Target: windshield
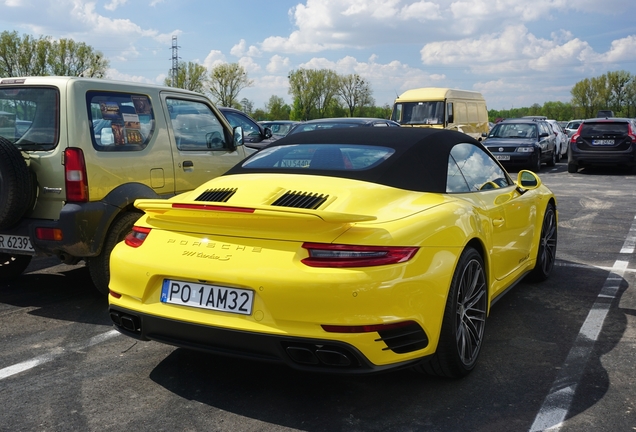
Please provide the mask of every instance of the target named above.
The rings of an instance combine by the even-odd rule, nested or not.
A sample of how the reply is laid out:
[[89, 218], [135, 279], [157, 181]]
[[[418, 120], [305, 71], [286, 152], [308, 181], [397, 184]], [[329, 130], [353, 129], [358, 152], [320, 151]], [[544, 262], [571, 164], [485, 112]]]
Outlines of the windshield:
[[527, 123], [500, 123], [495, 125], [488, 135], [488, 138], [537, 138], [537, 128], [535, 124]]
[[59, 132], [58, 107], [58, 93], [56, 89], [39, 87], [2, 87], [0, 91], [0, 136], [10, 141], [23, 150], [49, 150], [54, 148], [57, 144]]
[[393, 110], [392, 119], [404, 125], [409, 124], [443, 125], [444, 121], [444, 101], [436, 101], [434, 102], [405, 102], [397, 104]]

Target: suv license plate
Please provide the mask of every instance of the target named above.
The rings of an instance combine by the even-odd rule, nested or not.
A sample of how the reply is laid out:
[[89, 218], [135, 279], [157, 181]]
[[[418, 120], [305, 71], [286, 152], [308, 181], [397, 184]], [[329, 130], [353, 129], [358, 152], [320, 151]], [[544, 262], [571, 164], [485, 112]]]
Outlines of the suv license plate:
[[598, 140], [592, 140], [592, 145], [613, 145], [615, 144], [615, 140], [611, 139], [604, 139], [606, 140], [600, 139], [596, 139]]
[[24, 236], [4, 235], [0, 234], [0, 250], [8, 251], [27, 252], [33, 253], [34, 251], [28, 236]]
[[501, 160], [505, 161], [510, 160], [510, 156], [508, 155], [497, 155], [495, 156], [497, 160]]
[[161, 292], [161, 302], [186, 306], [226, 312], [247, 315], [251, 315], [253, 304], [254, 292], [249, 290], [218, 286], [205, 284], [164, 279]]

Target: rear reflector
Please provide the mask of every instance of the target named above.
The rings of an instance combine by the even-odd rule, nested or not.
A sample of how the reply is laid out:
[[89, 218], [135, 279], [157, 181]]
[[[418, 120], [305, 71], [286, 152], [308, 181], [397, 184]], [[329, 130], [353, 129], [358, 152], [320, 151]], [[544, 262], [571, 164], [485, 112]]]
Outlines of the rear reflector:
[[357, 326], [324, 325], [320, 325], [325, 331], [333, 333], [362, 333], [377, 332], [396, 329], [413, 325], [418, 325], [413, 321], [406, 321], [402, 322], [385, 324], [363, 325]]
[[46, 240], [59, 241], [63, 240], [63, 233], [61, 229], [47, 228], [36, 228], [36, 238], [42, 240]]

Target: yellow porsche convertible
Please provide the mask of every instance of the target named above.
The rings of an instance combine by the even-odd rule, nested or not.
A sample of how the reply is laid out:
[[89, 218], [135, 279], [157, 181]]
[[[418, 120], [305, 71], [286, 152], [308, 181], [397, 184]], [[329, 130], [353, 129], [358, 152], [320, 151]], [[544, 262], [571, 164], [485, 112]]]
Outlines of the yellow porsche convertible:
[[361, 373], [404, 367], [443, 376], [462, 377], [474, 368], [483, 342], [486, 320], [492, 303], [525, 276], [540, 281], [548, 277], [554, 265], [557, 242], [557, 209], [554, 195], [533, 172], [520, 171], [515, 181], [480, 143], [460, 132], [414, 128], [353, 128], [290, 134], [254, 154], [225, 173], [194, 190], [167, 200], [137, 200], [135, 206], [144, 212], [130, 234], [112, 251], [109, 311], [116, 328], [125, 335], [208, 352], [283, 363], [304, 370]]

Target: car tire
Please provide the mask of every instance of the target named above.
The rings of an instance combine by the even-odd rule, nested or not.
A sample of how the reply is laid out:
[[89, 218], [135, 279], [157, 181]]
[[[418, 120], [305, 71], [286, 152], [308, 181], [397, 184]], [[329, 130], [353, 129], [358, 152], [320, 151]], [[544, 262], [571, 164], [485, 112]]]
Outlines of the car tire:
[[133, 225], [140, 217], [142, 213], [132, 212], [125, 212], [116, 218], [112, 224], [105, 239], [101, 252], [95, 257], [90, 258], [87, 263], [90, 275], [94, 285], [101, 294], [108, 295], [109, 291], [110, 267], [109, 262], [111, 253], [117, 243], [121, 242], [132, 229]]
[[31, 172], [26, 162], [19, 149], [8, 140], [0, 136], [0, 229], [10, 227], [16, 224], [28, 209], [33, 207], [35, 196], [35, 174]]
[[541, 154], [539, 151], [537, 154], [536, 152], [536, 156], [535, 160], [533, 160], [531, 165], [530, 165], [529, 169], [534, 172], [537, 173], [540, 171], [542, 162], [541, 161]]
[[8, 280], [13, 279], [21, 275], [31, 262], [33, 256], [27, 255], [13, 255], [4, 253], [0, 253], [0, 280]]
[[556, 165], [557, 159], [556, 160], [557, 156], [556, 148], [554, 148], [551, 157], [546, 166], [553, 167]]
[[528, 275], [528, 280], [535, 282], [545, 281], [549, 276], [554, 266], [556, 259], [557, 237], [558, 229], [556, 219], [556, 214], [554, 205], [551, 202], [547, 207], [543, 218], [539, 243], [536, 260], [535, 267]]
[[416, 367], [416, 370], [433, 375], [451, 378], [459, 378], [465, 376], [474, 369], [483, 341], [488, 300], [486, 275], [482, 257], [474, 248], [468, 247], [462, 252], [453, 276], [446, 304], [437, 350], [428, 362]]
[[577, 173], [578, 171], [578, 167], [576, 163], [572, 162], [568, 162], [568, 173]]

